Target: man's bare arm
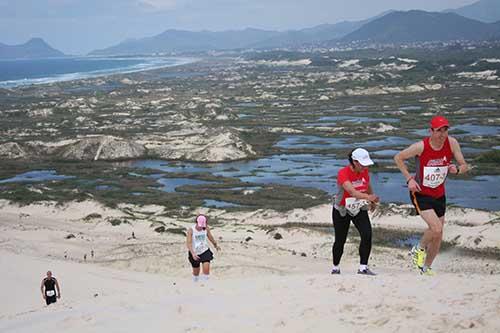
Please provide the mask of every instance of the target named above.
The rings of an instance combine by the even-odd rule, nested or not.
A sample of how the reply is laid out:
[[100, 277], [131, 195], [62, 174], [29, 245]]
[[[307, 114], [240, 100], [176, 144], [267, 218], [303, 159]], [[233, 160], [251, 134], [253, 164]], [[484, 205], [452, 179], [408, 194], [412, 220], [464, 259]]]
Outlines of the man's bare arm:
[[413, 176], [409, 172], [407, 167], [405, 161], [409, 159], [420, 155], [423, 151], [424, 146], [422, 141], [420, 141], [411, 145], [394, 156], [394, 160], [397, 166], [402, 173], [407, 181]]
[[405, 161], [411, 158], [418, 156], [423, 152], [424, 146], [423, 141], [418, 142], [413, 144], [408, 147], [394, 156], [394, 160], [397, 166], [405, 178], [408, 185], [409, 190], [412, 192], [416, 192], [421, 191], [419, 184], [415, 181], [413, 177], [408, 170], [407, 165], [406, 167]]
[[461, 151], [460, 145], [456, 139], [452, 137], [449, 137], [450, 144], [454, 158], [458, 164], [456, 174], [465, 174], [469, 169], [469, 167], [465, 160], [465, 159]]
[[61, 296], [60, 287], [57, 279], [55, 279], [55, 284], [57, 291], [57, 297], [60, 298]]

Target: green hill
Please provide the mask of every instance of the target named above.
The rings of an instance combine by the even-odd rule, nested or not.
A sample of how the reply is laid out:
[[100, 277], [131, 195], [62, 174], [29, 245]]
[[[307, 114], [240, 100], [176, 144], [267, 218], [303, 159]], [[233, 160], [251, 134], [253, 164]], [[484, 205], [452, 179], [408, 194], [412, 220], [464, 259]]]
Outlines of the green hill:
[[500, 35], [498, 26], [466, 18], [453, 13], [444, 13], [428, 12], [416, 10], [403, 12], [399, 11], [390, 13], [378, 19], [372, 21], [366, 24], [359, 29], [343, 38], [342, 42], [359, 41], [369, 41], [383, 43], [395, 43], [414, 42], [437, 41], [470, 40], [483, 40], [496, 39]]
[[32, 38], [27, 42], [23, 44], [17, 45], [12, 45], [0, 44], [0, 59], [17, 59], [38, 58], [61, 57], [65, 55], [63, 53], [53, 48], [49, 45], [41, 38]]

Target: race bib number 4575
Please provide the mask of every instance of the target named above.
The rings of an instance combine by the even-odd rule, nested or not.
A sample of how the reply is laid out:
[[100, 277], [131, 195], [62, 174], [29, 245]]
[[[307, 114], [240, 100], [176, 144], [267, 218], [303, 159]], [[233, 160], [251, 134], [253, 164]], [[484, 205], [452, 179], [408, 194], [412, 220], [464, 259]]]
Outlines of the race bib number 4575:
[[345, 199], [345, 206], [348, 212], [353, 216], [357, 215], [359, 213], [360, 209], [368, 205], [369, 203], [367, 200], [354, 198], [355, 197], [350, 197]]
[[427, 187], [434, 188], [438, 187], [439, 185], [443, 184], [446, 178], [448, 170], [448, 166], [440, 166], [436, 167], [424, 167], [423, 174], [423, 185]]

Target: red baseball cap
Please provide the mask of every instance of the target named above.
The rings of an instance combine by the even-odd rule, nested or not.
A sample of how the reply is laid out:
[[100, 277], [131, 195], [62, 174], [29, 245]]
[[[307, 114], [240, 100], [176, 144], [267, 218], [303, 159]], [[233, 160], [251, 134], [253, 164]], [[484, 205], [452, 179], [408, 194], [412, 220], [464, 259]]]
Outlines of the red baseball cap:
[[447, 126], [445, 127], [449, 127], [449, 123], [447, 119], [445, 117], [441, 116], [437, 116], [433, 117], [430, 123], [432, 129], [437, 129]]

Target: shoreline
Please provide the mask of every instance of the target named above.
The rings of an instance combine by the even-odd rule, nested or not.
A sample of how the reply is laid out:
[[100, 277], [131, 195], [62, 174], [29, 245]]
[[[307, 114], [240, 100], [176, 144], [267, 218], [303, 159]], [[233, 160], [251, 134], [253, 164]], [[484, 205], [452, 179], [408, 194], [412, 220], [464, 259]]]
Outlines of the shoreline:
[[[157, 59], [176, 60], [175, 64], [157, 64], [149, 62], [141, 63], [133, 65], [129, 65], [125, 67], [94, 70], [84, 72], [80, 72], [57, 74], [53, 74], [46, 77], [38, 77], [18, 79], [13, 79], [0, 81], [0, 89], [14, 89], [35, 86], [39, 87], [45, 85], [49, 86], [58, 83], [75, 82], [92, 79], [107, 78], [118, 75], [122, 75], [139, 73], [171, 67], [181, 66], [193, 63], [199, 61], [199, 58], [187, 57], [165, 56], [144, 56], [128, 57], [106, 56], [97, 57], [95, 56], [72, 56], [63, 58], [31, 59], [13, 59], [8, 61], [14, 62], [17, 61], [25, 61], [23, 62], [46, 60], [93, 60], [127, 60], [142, 59], [146, 60], [151, 59]], [[140, 67], [145, 65], [148, 67]]]

